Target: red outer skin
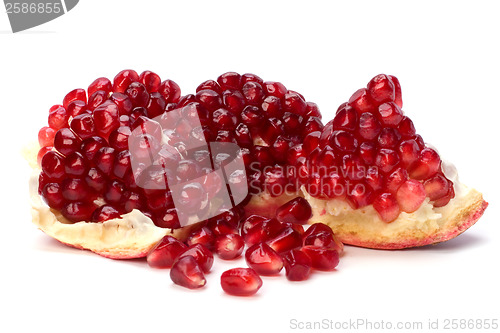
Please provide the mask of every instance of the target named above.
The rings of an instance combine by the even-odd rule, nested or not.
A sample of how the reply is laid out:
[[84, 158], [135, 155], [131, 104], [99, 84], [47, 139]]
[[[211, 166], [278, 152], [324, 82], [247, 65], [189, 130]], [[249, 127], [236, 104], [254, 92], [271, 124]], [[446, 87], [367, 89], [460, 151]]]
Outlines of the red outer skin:
[[396, 240], [393, 242], [382, 243], [372, 242], [363, 242], [355, 237], [350, 237], [347, 235], [343, 235], [340, 240], [345, 244], [374, 249], [394, 250], [417, 247], [440, 243], [454, 238], [461, 234], [476, 223], [476, 222], [483, 214], [489, 204], [483, 200], [476, 209], [468, 212], [457, 226], [452, 229], [445, 229], [440, 232], [433, 234], [424, 239], [412, 238]]

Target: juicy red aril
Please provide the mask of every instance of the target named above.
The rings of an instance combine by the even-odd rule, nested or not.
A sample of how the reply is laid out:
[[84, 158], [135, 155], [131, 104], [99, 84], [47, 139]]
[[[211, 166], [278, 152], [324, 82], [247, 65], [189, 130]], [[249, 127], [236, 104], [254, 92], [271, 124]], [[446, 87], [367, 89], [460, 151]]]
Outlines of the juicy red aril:
[[42, 192], [42, 196], [50, 207], [54, 209], [59, 210], [64, 206], [65, 200], [62, 195], [60, 185], [57, 183], [47, 183], [43, 188]]
[[380, 133], [377, 140], [379, 147], [384, 148], [394, 148], [398, 143], [400, 139], [400, 137], [398, 133], [392, 128], [383, 128]]
[[88, 113], [87, 110], [87, 106], [85, 102], [78, 100], [71, 102], [66, 109], [69, 116], [74, 117], [81, 114]]
[[204, 273], [208, 273], [213, 265], [214, 258], [212, 253], [204, 246], [200, 244], [195, 244], [190, 246], [183, 252], [178, 256], [178, 259], [188, 256], [192, 256], [196, 261]]
[[212, 119], [213, 124], [218, 128], [225, 130], [234, 130], [236, 127], [238, 120], [236, 116], [225, 109], [221, 108], [213, 112]]
[[150, 71], [145, 71], [140, 74], [139, 78], [139, 82], [143, 84], [146, 88], [149, 93], [157, 92], [159, 89], [161, 82], [160, 76], [155, 73]]
[[134, 209], [142, 210], [143, 206], [144, 206], [143, 201], [143, 199], [139, 193], [128, 191], [130, 192], [127, 192], [123, 206], [125, 213], [127, 213], [133, 210]]
[[426, 194], [424, 187], [422, 183], [414, 179], [410, 179], [401, 185], [396, 194], [396, 198], [400, 207], [403, 212], [411, 213], [417, 210], [425, 200]]
[[317, 222], [309, 226], [307, 230], [305, 232], [303, 236], [304, 239], [311, 235], [312, 235], [325, 232], [326, 233], [331, 233], [333, 236], [333, 232], [331, 228], [327, 225], [326, 224]]
[[97, 136], [93, 136], [93, 137], [83, 140], [80, 147], [80, 151], [85, 158], [89, 161], [93, 161], [95, 155], [102, 147], [106, 146], [106, 141], [102, 138]]
[[381, 130], [381, 126], [379, 122], [373, 114], [368, 112], [360, 114], [358, 133], [362, 138], [367, 140], [371, 140], [377, 137]]
[[391, 193], [382, 193], [377, 196], [374, 200], [373, 205], [374, 208], [378, 213], [381, 219], [385, 222], [391, 222], [395, 220], [399, 216], [400, 212], [400, 208], [397, 201], [395, 196]]
[[200, 103], [210, 111], [213, 111], [221, 107], [222, 103], [222, 99], [220, 95], [215, 91], [208, 89], [204, 90], [201, 90], [196, 93], [196, 100]]
[[385, 186], [388, 191], [394, 194], [395, 194], [400, 187], [408, 178], [408, 174], [406, 170], [406, 169], [400, 167], [398, 168], [397, 168], [391, 173], [387, 176], [386, 182]]
[[65, 205], [61, 210], [62, 215], [66, 218], [72, 222], [89, 221], [94, 210], [94, 206], [92, 204], [84, 202], [72, 202]]
[[175, 260], [181, 253], [187, 249], [186, 245], [175, 238], [171, 236], [167, 235], [150, 250], [147, 255], [147, 262], [150, 267], [161, 268], [171, 268]]
[[303, 197], [299, 197], [289, 201], [278, 208], [276, 212], [276, 218], [281, 222], [287, 222], [301, 224], [305, 224], [311, 218], [312, 214], [312, 210], [310, 205]]
[[253, 229], [254, 227], [263, 222], [268, 220], [267, 218], [259, 215], [251, 215], [245, 219], [242, 223], [240, 228], [240, 232], [242, 236], [245, 236], [249, 230]]
[[310, 274], [312, 265], [311, 258], [306, 254], [300, 250], [295, 249], [283, 255], [284, 265], [287, 279], [291, 281], [302, 281], [308, 279]]
[[378, 103], [382, 103], [392, 101], [394, 101], [395, 97], [395, 88], [394, 84], [390, 78], [386, 74], [381, 74], [376, 76], [368, 83], [367, 88], [371, 98]]
[[64, 157], [58, 153], [54, 151], [49, 151], [44, 155], [42, 159], [41, 164], [42, 169], [47, 176], [51, 179], [57, 180], [61, 180], [65, 176]]
[[88, 165], [87, 167], [87, 162], [83, 156], [78, 152], [74, 152], [69, 154], [66, 158], [64, 162], [65, 168], [65, 173], [70, 176], [79, 177], [83, 176], [87, 171]]
[[416, 179], [421, 180], [426, 179], [432, 176], [438, 172], [441, 165], [441, 161], [439, 156], [437, 152], [430, 148], [424, 148], [420, 153], [417, 159], [410, 167], [409, 171], [410, 177]]
[[366, 173], [365, 183], [375, 192], [378, 191], [383, 188], [383, 187], [385, 183], [384, 176], [380, 173], [378, 168], [376, 167], [369, 167]]
[[181, 227], [178, 215], [177, 209], [175, 208], [169, 208], [164, 212], [160, 212], [155, 215], [154, 219], [155, 225], [164, 228], [176, 229]]
[[250, 296], [256, 293], [260, 289], [262, 285], [262, 281], [258, 274], [254, 270], [250, 268], [235, 268], [225, 271], [221, 276], [221, 286], [223, 290], [227, 293], [231, 295], [238, 296]]
[[71, 119], [70, 127], [80, 138], [85, 139], [90, 137], [95, 134], [95, 127], [93, 117], [89, 114], [81, 114]]
[[272, 249], [279, 253], [287, 252], [292, 249], [300, 247], [302, 244], [302, 238], [299, 232], [294, 229], [290, 227], [284, 230], [276, 236], [270, 239], [266, 242]]
[[378, 115], [381, 122], [383, 126], [390, 126], [394, 127], [398, 125], [402, 121], [404, 116], [402, 111], [399, 106], [392, 102], [388, 103], [385, 103], [379, 106], [378, 111]]
[[449, 189], [449, 183], [447, 179], [441, 174], [436, 174], [436, 175], [424, 181], [423, 185], [427, 195], [431, 201], [439, 199], [443, 197], [448, 193]]
[[207, 89], [212, 90], [220, 94], [222, 92], [221, 88], [217, 82], [213, 80], [207, 80], [199, 85], [196, 89], [196, 92]]
[[54, 148], [62, 154], [65, 155], [77, 150], [80, 146], [81, 140], [80, 138], [76, 136], [74, 132], [67, 128], [61, 128], [56, 134], [54, 140]]
[[221, 75], [216, 79], [218, 83], [222, 89], [223, 90], [239, 90], [240, 88], [240, 78], [241, 78], [240, 74], [233, 72], [228, 72]]
[[196, 261], [192, 256], [184, 256], [178, 258], [174, 263], [170, 271], [170, 276], [173, 282], [176, 284], [189, 289], [195, 289], [203, 287], [206, 283], [206, 280], [204, 276], [203, 272]]
[[375, 165], [381, 169], [384, 173], [389, 173], [399, 162], [399, 157], [397, 153], [393, 150], [392, 149], [382, 148], [377, 153], [375, 157]]
[[118, 107], [118, 111], [119, 115], [129, 115], [132, 111], [134, 107], [131, 100], [130, 99], [126, 94], [122, 93], [114, 92], [109, 98], [110, 101], [114, 103]]
[[122, 181], [114, 180], [109, 183], [105, 192], [104, 195], [105, 200], [109, 203], [116, 204], [121, 204], [125, 197], [125, 193], [126, 189]]
[[128, 148], [128, 139], [131, 134], [131, 129], [127, 126], [121, 126], [111, 132], [108, 140], [111, 147], [118, 151], [120, 151], [124, 150]]
[[444, 196], [442, 198], [436, 199], [433, 203], [434, 207], [442, 207], [446, 205], [455, 195], [453, 184], [451, 181], [448, 181], [448, 193]]
[[413, 164], [414, 160], [415, 162], [419, 156], [420, 149], [416, 141], [412, 139], [413, 140], [408, 140], [400, 142], [399, 147], [398, 147], [400, 159], [403, 166], [408, 167]]
[[45, 146], [47, 147], [43, 147], [38, 151], [37, 158], [37, 163], [40, 167], [41, 166], [41, 162], [45, 154], [53, 149], [53, 147], [49, 146]]
[[117, 209], [112, 206], [108, 205], [104, 205], [98, 208], [93, 212], [91, 220], [94, 222], [103, 222], [111, 219], [118, 218], [120, 217], [120, 213]]
[[110, 80], [104, 77], [100, 77], [93, 81], [88, 87], [87, 91], [89, 96], [93, 95], [95, 92], [100, 91], [107, 93], [111, 92], [112, 88], [112, 84], [111, 84]]
[[333, 126], [334, 130], [343, 130], [352, 131], [356, 129], [358, 118], [357, 112], [353, 108], [348, 105], [346, 105], [338, 112], [333, 121]]
[[49, 127], [55, 129], [53, 130], [58, 130], [68, 125], [68, 123], [69, 115], [64, 107], [60, 105], [55, 105], [49, 110], [48, 123]]
[[139, 76], [136, 71], [132, 70], [123, 70], [116, 75], [113, 81], [113, 91], [115, 92], [124, 93], [131, 83], [139, 80]]
[[259, 83], [250, 81], [245, 83], [242, 87], [241, 91], [244, 97], [248, 104], [253, 105], [259, 105], [262, 101], [264, 97], [264, 94], [262, 86]]
[[87, 95], [85, 90], [83, 89], [74, 89], [65, 96], [63, 100], [63, 107], [67, 109], [69, 104], [74, 101], [79, 100], [84, 102], [85, 104], [87, 101]]
[[101, 147], [96, 153], [94, 159], [95, 166], [102, 172], [106, 175], [109, 176], [111, 173], [114, 163], [116, 157], [116, 153], [114, 149], [110, 147]]
[[281, 101], [278, 97], [274, 96], [269, 96], [264, 99], [264, 100], [261, 106], [262, 109], [267, 117], [272, 117], [279, 118], [283, 116], [284, 110], [283, 110], [281, 105]]
[[339, 262], [339, 253], [335, 249], [329, 248], [325, 248], [312, 245], [306, 245], [301, 249], [311, 260], [312, 268], [319, 270], [325, 271], [329, 271], [334, 270], [337, 266]]
[[246, 262], [250, 268], [254, 269], [259, 275], [276, 275], [282, 270], [283, 266], [283, 260], [280, 255], [265, 243], [260, 243], [252, 246], [246, 250], [245, 254], [245, 258]]
[[355, 109], [359, 114], [361, 114], [365, 112], [372, 112], [375, 108], [375, 104], [366, 88], [362, 88], [357, 91], [353, 94], [349, 100], [349, 105]]
[[345, 131], [339, 130], [334, 132], [332, 136], [331, 143], [332, 147], [336, 149], [341, 152], [347, 153], [348, 152], [354, 152], [358, 146], [358, 143], [355, 137], [350, 133]]
[[107, 183], [107, 179], [105, 175], [99, 170], [95, 168], [90, 168], [86, 175], [84, 179], [85, 179], [86, 184], [92, 189], [98, 192], [99, 192], [103, 191]]
[[61, 184], [61, 191], [64, 198], [69, 201], [83, 201], [88, 198], [89, 190], [84, 180], [76, 178], [65, 178]]
[[362, 183], [357, 183], [359, 184], [355, 184], [347, 194], [347, 200], [353, 209], [356, 209], [364, 207], [368, 205], [372, 202], [373, 198], [373, 193], [369, 187]]
[[247, 82], [254, 82], [258, 83], [262, 85], [263, 84], [263, 80], [258, 76], [254, 74], [248, 73], [244, 73], [246, 74], [241, 75], [240, 81], [240, 85], [242, 86]]
[[161, 84], [158, 91], [165, 99], [166, 103], [175, 103], [179, 102], [181, 94], [181, 90], [180, 88], [174, 81], [170, 80], [166, 80], [161, 83]]
[[236, 234], [228, 234], [224, 235], [221, 235], [216, 238], [215, 245], [215, 252], [221, 259], [228, 260], [234, 259], [238, 257], [242, 254], [245, 244], [243, 239], [240, 235]]
[[38, 140], [40, 147], [53, 146], [55, 134], [56, 132], [53, 128], [45, 126], [41, 128], [38, 134]]
[[87, 107], [87, 110], [91, 112], [100, 105], [105, 102], [108, 97], [108, 93], [104, 91], [100, 90], [99, 90], [90, 95], [89, 100]]
[[[225, 90], [222, 94], [222, 103], [227, 110], [236, 115], [239, 115], [245, 106], [246, 104], [245, 98], [241, 92], [236, 90]], [[245, 108], [249, 108], [253, 106], [249, 105]], [[257, 108], [255, 106], [254, 106], [252, 107]]]
[[398, 126], [398, 130], [400, 134], [401, 134], [403, 138], [408, 139], [412, 138], [415, 136], [416, 132], [414, 125], [411, 119], [405, 116], [401, 121]]
[[267, 94], [270, 95], [275, 96], [279, 98], [283, 98], [287, 92], [288, 91], [284, 85], [282, 83], [278, 82], [277, 82], [268, 81], [263, 83], [263, 87]]
[[395, 89], [395, 96], [394, 101], [401, 109], [403, 105], [402, 97], [401, 86], [399, 81], [395, 76], [389, 75], [390, 80], [391, 80], [394, 85]]
[[134, 107], [145, 107], [148, 105], [149, 99], [149, 94], [146, 88], [142, 83], [136, 82], [132, 82], [129, 86], [125, 92], [131, 101]]
[[94, 123], [96, 130], [97, 134], [105, 139], [107, 139], [113, 130], [119, 127], [119, 113], [117, 105], [111, 101], [107, 101], [96, 108], [93, 112]]
[[340, 253], [343, 251], [343, 244], [338, 240], [336, 238], [333, 233], [329, 232], [321, 231], [323, 232], [318, 232], [304, 237], [304, 242], [302, 243], [306, 246], [309, 245], [324, 248], [330, 248], [335, 250]]

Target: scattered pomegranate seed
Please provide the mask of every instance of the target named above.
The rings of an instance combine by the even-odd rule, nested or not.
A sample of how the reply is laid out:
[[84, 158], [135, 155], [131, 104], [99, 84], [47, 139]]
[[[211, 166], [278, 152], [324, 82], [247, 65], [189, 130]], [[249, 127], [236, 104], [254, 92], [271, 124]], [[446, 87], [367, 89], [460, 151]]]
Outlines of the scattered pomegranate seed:
[[183, 252], [187, 249], [186, 245], [175, 238], [171, 236], [167, 235], [154, 247], [150, 250], [147, 256], [147, 261], [149, 266], [157, 268], [171, 268], [176, 258]]
[[170, 276], [173, 282], [176, 284], [189, 289], [197, 289], [202, 287], [207, 283], [202, 270], [199, 266], [197, 262], [193, 257], [188, 255], [180, 257], [174, 262], [172, 267], [170, 271]]
[[335, 249], [329, 248], [325, 248], [317, 246], [311, 245], [307, 245], [302, 247], [301, 251], [305, 253], [311, 260], [311, 264], [312, 268], [319, 270], [325, 271], [329, 271], [334, 270], [337, 266], [339, 262], [339, 253]]
[[250, 268], [234, 268], [224, 272], [221, 276], [221, 286], [223, 290], [227, 293], [231, 295], [238, 296], [250, 296], [255, 294], [260, 289], [262, 285], [262, 281], [258, 274], [254, 270]]
[[306, 254], [300, 250], [295, 249], [283, 255], [284, 265], [287, 279], [291, 281], [302, 281], [308, 279], [311, 272], [312, 262], [310, 257]]
[[214, 259], [212, 252], [204, 246], [200, 244], [195, 244], [190, 246], [183, 252], [178, 256], [178, 260], [179, 259], [186, 256], [191, 256], [196, 259], [196, 261], [204, 273], [208, 273], [212, 267]]
[[242, 254], [245, 244], [243, 239], [240, 235], [236, 234], [228, 234], [224, 235], [221, 235], [216, 238], [215, 245], [215, 252], [221, 259], [228, 260], [234, 259], [238, 257]]
[[303, 197], [299, 197], [289, 201], [278, 208], [276, 214], [276, 218], [281, 222], [287, 222], [299, 224], [306, 224], [312, 215], [312, 210], [310, 205]]
[[279, 254], [275, 251], [268, 245], [264, 243], [259, 243], [252, 246], [246, 250], [245, 255], [246, 263], [260, 275], [276, 275], [282, 270], [283, 266], [283, 260]]

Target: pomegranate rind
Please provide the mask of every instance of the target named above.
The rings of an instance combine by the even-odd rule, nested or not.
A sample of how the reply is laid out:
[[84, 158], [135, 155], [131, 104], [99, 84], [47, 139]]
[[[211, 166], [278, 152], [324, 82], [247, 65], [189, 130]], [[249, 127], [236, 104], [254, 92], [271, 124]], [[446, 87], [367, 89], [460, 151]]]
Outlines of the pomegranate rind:
[[428, 198], [415, 213], [403, 213], [394, 221], [390, 223], [383, 222], [378, 216], [372, 205], [360, 209], [354, 210], [338, 200], [323, 200], [312, 198], [305, 192], [305, 196], [313, 208], [313, 216], [308, 223], [321, 222], [331, 227], [334, 233], [342, 243], [367, 248], [393, 250], [417, 247], [439, 243], [455, 238], [474, 224], [483, 214], [488, 205], [481, 193], [462, 184], [457, 184], [460, 188], [456, 196], [444, 207], [434, 208]]

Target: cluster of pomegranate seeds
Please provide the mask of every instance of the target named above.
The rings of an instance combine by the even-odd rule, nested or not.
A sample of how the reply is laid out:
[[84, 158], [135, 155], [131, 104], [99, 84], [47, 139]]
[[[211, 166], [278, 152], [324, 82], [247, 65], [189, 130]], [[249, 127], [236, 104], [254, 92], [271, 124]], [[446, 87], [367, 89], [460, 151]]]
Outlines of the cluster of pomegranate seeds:
[[312, 132], [305, 137], [303, 147], [309, 152], [307, 160], [299, 158], [290, 160], [302, 174], [298, 178], [311, 196], [322, 199], [342, 199], [347, 201], [354, 210], [372, 204], [384, 222], [393, 222], [402, 212], [411, 213], [418, 209], [427, 196], [435, 207], [445, 206], [454, 196], [453, 183], [445, 177], [441, 169], [441, 160], [439, 154], [431, 148], [426, 147], [420, 135], [416, 134], [412, 121], [403, 114], [402, 107], [401, 87], [398, 80], [393, 76], [380, 74], [373, 78], [366, 87], [355, 92], [348, 101], [338, 108], [335, 118], [326, 124], [322, 131]]
[[[92, 82], [87, 89], [74, 89], [65, 96], [61, 105], [54, 105], [49, 111], [48, 124], [39, 131], [39, 160], [42, 170], [39, 180], [39, 192], [51, 208], [59, 210], [71, 222], [84, 221], [101, 222], [136, 209], [151, 217], [156, 226], [167, 228], [180, 228], [185, 217], [182, 211], [202, 211], [207, 216], [213, 216], [214, 212], [207, 212], [207, 200], [213, 200], [223, 185], [223, 179], [211, 171], [238, 157], [242, 159], [246, 170], [231, 173], [226, 180], [231, 185], [249, 185], [231, 187], [245, 189], [240, 208], [247, 203], [251, 195], [266, 190], [275, 197], [285, 192], [295, 193], [298, 185], [295, 174], [286, 169], [290, 159], [306, 156], [301, 144], [309, 133], [321, 131], [323, 127], [317, 105], [306, 101], [301, 94], [287, 89], [279, 82], [264, 81], [254, 74], [225, 73], [215, 80], [208, 80], [199, 85], [195, 94], [181, 96], [179, 85], [170, 80], [161, 81], [158, 75], [150, 71], [139, 74], [132, 70], [123, 70], [112, 81], [103, 77]], [[208, 142], [227, 142], [236, 144], [240, 148], [236, 156], [223, 152], [215, 153]], [[191, 183], [180, 189], [182, 197], [175, 204], [169, 187], [195, 179], [204, 177], [200, 183]], [[218, 247], [222, 252], [228, 240], [205, 234], [200, 235], [192, 237], [194, 242], [203, 237], [213, 240], [209, 247]], [[134, 162], [150, 159], [152, 155], [154, 167]], [[206, 144], [192, 149], [199, 141]], [[190, 121], [196, 117], [197, 127]], [[201, 212], [198, 217], [201, 221], [205, 217]]]
[[224, 272], [221, 276], [221, 286], [226, 293], [237, 296], [247, 296], [255, 294], [263, 284], [261, 277], [277, 275], [285, 268], [287, 280], [298, 281], [306, 280], [313, 270], [334, 271], [339, 262], [339, 257], [343, 250], [343, 245], [335, 236], [328, 225], [320, 223], [313, 224], [305, 232], [302, 224], [308, 221], [311, 216], [311, 207], [302, 197], [291, 200], [278, 208], [276, 213], [287, 218], [268, 218], [257, 215], [245, 216], [241, 211], [235, 209], [202, 222], [191, 229], [184, 242], [167, 235], [147, 254], [147, 262], [153, 268], [171, 268], [170, 276], [174, 283], [190, 289], [198, 289], [206, 284], [205, 274], [209, 272], [213, 264], [215, 253], [220, 259], [229, 260], [238, 258], [243, 254], [249, 268], [235, 268]]

